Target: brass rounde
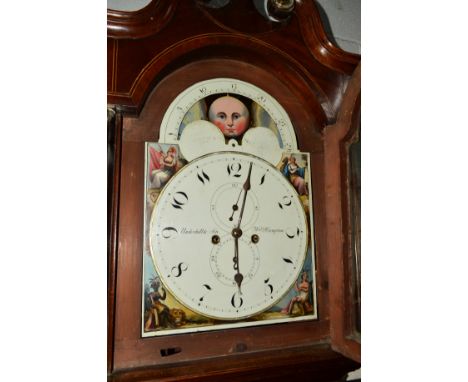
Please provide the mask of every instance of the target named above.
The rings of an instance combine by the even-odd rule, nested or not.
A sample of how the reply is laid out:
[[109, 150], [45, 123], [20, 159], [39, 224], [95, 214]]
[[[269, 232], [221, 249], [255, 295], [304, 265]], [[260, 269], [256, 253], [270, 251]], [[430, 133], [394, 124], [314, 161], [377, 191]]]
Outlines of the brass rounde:
[[234, 228], [232, 231], [232, 236], [235, 238], [239, 238], [241, 237], [243, 233], [241, 229], [239, 228]]

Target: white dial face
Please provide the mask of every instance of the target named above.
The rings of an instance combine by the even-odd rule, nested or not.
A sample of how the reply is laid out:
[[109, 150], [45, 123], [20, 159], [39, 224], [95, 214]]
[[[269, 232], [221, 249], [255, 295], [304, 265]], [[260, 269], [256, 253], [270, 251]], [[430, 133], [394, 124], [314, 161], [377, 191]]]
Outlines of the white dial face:
[[193, 85], [178, 95], [168, 108], [164, 116], [160, 129], [160, 142], [169, 143], [177, 143], [179, 138], [179, 127], [185, 115], [194, 104], [205, 97], [216, 94], [224, 95], [229, 94], [237, 94], [249, 98], [257, 103], [268, 113], [275, 123], [282, 143], [281, 148], [284, 150], [297, 150], [297, 143], [294, 129], [287, 113], [281, 105], [270, 95], [256, 86], [240, 80], [229, 78], [217, 78], [200, 82]]
[[305, 213], [296, 191], [284, 176], [274, 167], [264, 160], [247, 154], [224, 152], [207, 155], [191, 162], [173, 177], [162, 191], [153, 211], [150, 224], [150, 246], [155, 266], [165, 287], [184, 305], [195, 312], [218, 319], [233, 320], [245, 318], [266, 310], [277, 302], [291, 287], [298, 277], [304, 263], [308, 242], [308, 232]]

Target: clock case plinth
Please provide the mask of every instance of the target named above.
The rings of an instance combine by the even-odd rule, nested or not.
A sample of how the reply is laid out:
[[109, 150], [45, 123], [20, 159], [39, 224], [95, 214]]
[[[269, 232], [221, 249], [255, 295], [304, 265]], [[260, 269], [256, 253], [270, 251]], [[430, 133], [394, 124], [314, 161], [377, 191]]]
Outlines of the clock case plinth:
[[[352, 232], [349, 203], [349, 147], [359, 127], [360, 93], [359, 56], [346, 53], [335, 47], [326, 38], [315, 4], [311, 1], [296, 2], [295, 11], [287, 23], [272, 23], [263, 18], [249, 1], [238, 1], [235, 7], [209, 9], [200, 1], [154, 1], [141, 11], [132, 13], [108, 11], [108, 103], [114, 111], [109, 125], [112, 159], [112, 181], [110, 185], [108, 301], [108, 379], [119, 381], [176, 380], [284, 380], [295, 377], [321, 381], [339, 380], [349, 371], [359, 367], [360, 357], [359, 333], [355, 329], [355, 307], [353, 303]], [[300, 150], [311, 153], [314, 203], [318, 320], [313, 321], [154, 338], [141, 338], [141, 292], [143, 215], [144, 141], [158, 141], [160, 123], [172, 100], [185, 89], [199, 81], [221, 77], [234, 78], [251, 83], [272, 95], [286, 110], [294, 126]]]

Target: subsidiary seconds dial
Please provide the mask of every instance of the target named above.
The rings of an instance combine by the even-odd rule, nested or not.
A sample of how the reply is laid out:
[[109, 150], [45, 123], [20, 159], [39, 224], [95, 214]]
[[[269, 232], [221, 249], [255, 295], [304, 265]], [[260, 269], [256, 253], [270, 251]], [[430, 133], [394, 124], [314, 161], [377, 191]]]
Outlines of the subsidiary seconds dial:
[[286, 178], [273, 166], [260, 158], [243, 153], [223, 152], [208, 155], [192, 161], [175, 175], [162, 191], [156, 203], [150, 222], [150, 249], [156, 269], [164, 285], [184, 306], [200, 314], [222, 320], [238, 320], [260, 313], [273, 305], [286, 294], [298, 277], [304, 263], [308, 242], [308, 233], [305, 213], [296, 191]]

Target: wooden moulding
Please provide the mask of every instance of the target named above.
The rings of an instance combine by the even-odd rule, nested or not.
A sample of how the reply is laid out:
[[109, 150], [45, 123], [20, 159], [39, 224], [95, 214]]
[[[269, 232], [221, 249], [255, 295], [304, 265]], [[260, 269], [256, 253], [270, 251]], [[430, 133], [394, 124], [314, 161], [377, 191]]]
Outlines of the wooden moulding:
[[[156, 34], [164, 28], [171, 20], [179, 5], [179, 0], [153, 0], [146, 7], [132, 12], [107, 9], [107, 36], [115, 39], [140, 39]], [[360, 56], [352, 53], [346, 52], [334, 46], [327, 37], [317, 6], [314, 1], [302, 1], [296, 3], [295, 15], [298, 19], [305, 44], [314, 56], [324, 65], [341, 72], [351, 74], [360, 60]], [[223, 19], [229, 20], [236, 19], [238, 15], [231, 16], [236, 9], [241, 10], [247, 5], [240, 6], [234, 3], [226, 9], [215, 10], [203, 9], [203, 1], [198, 1], [198, 7], [204, 11], [206, 17], [226, 31], [235, 32]], [[265, 22], [261, 23], [256, 20], [246, 24], [250, 30], [243, 33], [262, 33], [279, 29], [281, 25]], [[195, 7], [197, 1], [187, 0], [192, 2], [191, 7]], [[260, 18], [255, 12], [255, 19]]]
[[[303, 148], [313, 152], [321, 149], [313, 142], [320, 142], [320, 132], [329, 120], [323, 111], [321, 101], [325, 102], [324, 95], [318, 87], [312, 88], [306, 79], [293, 72], [285, 72], [282, 77], [278, 78], [263, 65], [253, 59], [249, 62], [223, 58], [203, 58], [187, 64], [173, 71], [158, 82], [147, 99], [145, 107], [137, 117], [131, 115], [126, 118], [125, 137], [128, 141], [151, 140], [157, 140], [159, 136], [159, 127], [165, 112], [175, 97], [192, 84], [211, 78], [234, 78], [248, 82], [261, 88], [271, 94], [275, 94], [275, 98], [288, 110], [288, 114], [297, 121], [295, 125], [297, 138]], [[314, 135], [314, 139], [308, 139], [310, 135]]]
[[107, 334], [108, 345], [107, 360], [108, 362], [107, 369], [110, 374], [113, 366], [114, 342], [115, 310], [116, 299], [115, 292], [116, 287], [118, 242], [118, 234], [120, 183], [120, 168], [121, 158], [122, 136], [122, 114], [116, 113], [113, 122], [113, 126], [108, 127], [113, 130], [112, 135], [114, 136], [113, 179], [113, 183], [108, 191], [108, 198], [110, 198], [110, 215], [108, 215], [109, 223], [108, 252], [108, 264], [107, 287], [108, 300], [107, 305]]
[[360, 55], [346, 52], [336, 46], [328, 39], [319, 13], [315, 1], [302, 1], [296, 3], [296, 13], [298, 18], [305, 44], [315, 58], [322, 64], [336, 71], [344, 73], [348, 75], [352, 74], [354, 70], [360, 61]]
[[[337, 381], [348, 371], [357, 368], [360, 358], [359, 343], [348, 338], [350, 333], [347, 261], [349, 225], [346, 192], [348, 186], [346, 175], [347, 168], [346, 143], [359, 116], [360, 96], [360, 77], [359, 56], [348, 54], [333, 46], [327, 39], [313, 1], [296, 2], [296, 10], [289, 23], [273, 27], [265, 20], [249, 25], [250, 33], [226, 25], [228, 18], [221, 9], [216, 12], [205, 9], [196, 1], [155, 0], [140, 11], [127, 13], [108, 11], [108, 100], [116, 109], [114, 173], [109, 244], [108, 303], [108, 365], [109, 379], [117, 381], [181, 380], [194, 381], [284, 381], [292, 376], [314, 381]], [[179, 93], [196, 82], [217, 77], [230, 77], [252, 83], [271, 94], [286, 110], [295, 128], [300, 150], [311, 154], [316, 252], [319, 320], [314, 321], [141, 339], [141, 324], [144, 150], [144, 141], [157, 141], [164, 112]], [[163, 356], [161, 349], [180, 347], [182, 352], [169, 356]], [[252, 1], [241, 0], [245, 7], [252, 7]], [[240, 16], [243, 8], [239, 8], [232, 17]]]
[[349, 264], [351, 250], [349, 237], [350, 229], [348, 190], [348, 169], [349, 163], [347, 152], [350, 137], [359, 124], [358, 119], [360, 115], [360, 83], [361, 77], [360, 66], [358, 66], [348, 87], [337, 123], [326, 128], [324, 132], [325, 148], [325, 184], [327, 196], [328, 252], [330, 257], [329, 278], [334, 281], [330, 286], [330, 325], [332, 344], [335, 349], [355, 360], [360, 362], [360, 345], [352, 338], [353, 334], [350, 322], [351, 296]]
[[[164, 8], [165, 1], [154, 1], [142, 10], [135, 12], [108, 11], [108, 103], [119, 105], [127, 112], [138, 114], [155, 83], [169, 73], [191, 61], [196, 61], [199, 57], [228, 58], [249, 62], [254, 59], [266, 61], [261, 65], [268, 66], [270, 71], [279, 77], [292, 70], [307, 81], [312, 89], [316, 89], [330, 124], [334, 122], [343, 91], [346, 86], [346, 82], [359, 61], [359, 56], [345, 52], [334, 46], [327, 38], [316, 6], [313, 1], [305, 1], [297, 3], [295, 13], [288, 24], [282, 24], [276, 27], [264, 27], [272, 24], [257, 15], [257, 10], [252, 10], [252, 1], [243, 1], [245, 9], [239, 6], [233, 7], [229, 11], [222, 9], [216, 11], [204, 8], [195, 1], [189, 0], [182, 2], [172, 2]], [[225, 19], [240, 19], [251, 14], [256, 14], [255, 23], [249, 25], [249, 32], [242, 29], [234, 30], [221, 21]], [[116, 36], [111, 26], [113, 19], [119, 15], [121, 32]], [[152, 23], [147, 23], [148, 17], [160, 20], [158, 28], [151, 28]], [[135, 32], [138, 28], [146, 30], [142, 35]], [[149, 17], [150, 12], [158, 13]]]
[[359, 365], [336, 354], [327, 347], [323, 346], [278, 349], [274, 351], [251, 354], [237, 354], [227, 358], [221, 357], [180, 364], [176, 368], [170, 365], [157, 367], [123, 370], [114, 373], [111, 379], [116, 382], [125, 381], [186, 381], [197, 382], [240, 381], [244, 382], [255, 381], [283, 382], [290, 380], [292, 376], [297, 379], [314, 382], [329, 381], [343, 381], [343, 377], [350, 370], [356, 369]]

